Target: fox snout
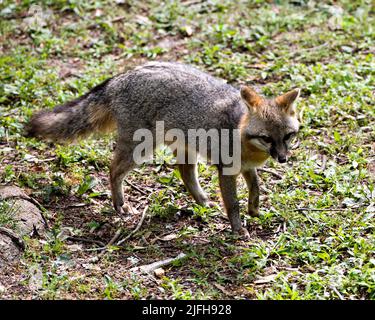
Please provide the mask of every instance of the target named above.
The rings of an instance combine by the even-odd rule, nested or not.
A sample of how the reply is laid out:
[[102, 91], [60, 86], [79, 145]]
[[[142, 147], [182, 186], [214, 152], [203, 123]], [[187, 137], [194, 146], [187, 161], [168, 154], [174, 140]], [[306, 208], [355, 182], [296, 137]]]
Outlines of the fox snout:
[[278, 158], [279, 163], [285, 163], [287, 161], [287, 157], [284, 155], [279, 155]]
[[270, 150], [270, 155], [276, 160], [280, 163], [286, 163], [287, 161], [287, 155], [288, 151], [285, 145], [277, 146], [278, 145], [273, 145]]
[[271, 154], [272, 157], [280, 163], [286, 163], [287, 161], [287, 155], [283, 154], [279, 154], [273, 155]]

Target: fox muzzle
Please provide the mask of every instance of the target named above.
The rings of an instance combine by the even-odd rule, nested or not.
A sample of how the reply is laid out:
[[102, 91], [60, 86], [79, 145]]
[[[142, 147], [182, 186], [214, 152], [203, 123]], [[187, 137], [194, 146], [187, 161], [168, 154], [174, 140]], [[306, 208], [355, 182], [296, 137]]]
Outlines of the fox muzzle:
[[286, 163], [287, 161], [287, 153], [288, 151], [285, 145], [283, 144], [279, 144], [281, 145], [272, 145], [271, 149], [270, 150], [270, 155], [276, 160], [280, 163]]
[[278, 158], [277, 159], [279, 163], [285, 163], [287, 161], [287, 157], [284, 155], [278, 155]]

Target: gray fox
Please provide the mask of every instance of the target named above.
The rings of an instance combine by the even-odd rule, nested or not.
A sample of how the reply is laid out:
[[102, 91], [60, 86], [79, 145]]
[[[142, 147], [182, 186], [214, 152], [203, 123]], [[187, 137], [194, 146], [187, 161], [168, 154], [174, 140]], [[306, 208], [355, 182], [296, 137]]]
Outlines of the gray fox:
[[[252, 88], [245, 86], [238, 89], [217, 78], [203, 72], [191, 66], [178, 63], [160, 62], [151, 62], [105, 81], [84, 95], [72, 101], [56, 107], [52, 111], [43, 110], [33, 115], [27, 127], [27, 136], [34, 136], [55, 141], [70, 141], [90, 134], [96, 131], [107, 131], [117, 128], [117, 143], [110, 169], [110, 181], [113, 205], [117, 212], [128, 212], [130, 208], [124, 202], [122, 183], [126, 174], [136, 166], [133, 157], [133, 152], [139, 142], [133, 141], [133, 135], [138, 129], [145, 128], [154, 132], [156, 121], [164, 121], [165, 129], [177, 128], [186, 133], [192, 128], [239, 130], [241, 150], [241, 173], [245, 179], [249, 190], [248, 211], [251, 216], [259, 216], [259, 188], [256, 168], [262, 166], [270, 156], [282, 163], [286, 162], [289, 144], [299, 129], [299, 121], [294, 102], [300, 94], [300, 89], [295, 89], [273, 99], [266, 99], [258, 95]], [[222, 174], [224, 166], [220, 161], [217, 165], [221, 195], [233, 232], [248, 235], [247, 230], [242, 227], [236, 189], [236, 179], [239, 174], [229, 175]], [[178, 164], [182, 179], [186, 187], [198, 204], [209, 205], [209, 199], [200, 186], [197, 175], [197, 162]], [[192, 146], [186, 145], [186, 152]], [[154, 142], [153, 149], [158, 146]]]

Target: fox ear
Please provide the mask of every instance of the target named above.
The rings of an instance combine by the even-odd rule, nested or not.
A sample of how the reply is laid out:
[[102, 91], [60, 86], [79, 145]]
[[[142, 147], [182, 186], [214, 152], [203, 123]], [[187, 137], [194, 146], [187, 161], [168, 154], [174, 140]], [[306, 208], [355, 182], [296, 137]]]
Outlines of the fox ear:
[[260, 95], [257, 94], [255, 90], [247, 86], [242, 86], [240, 90], [240, 93], [242, 98], [250, 110], [250, 111], [254, 111], [260, 107], [264, 100], [263, 99]]
[[292, 90], [282, 95], [277, 97], [275, 100], [277, 105], [284, 110], [284, 111], [292, 116], [294, 116], [296, 111], [295, 109], [294, 102], [296, 101], [300, 94], [300, 89], [298, 88], [293, 90]]

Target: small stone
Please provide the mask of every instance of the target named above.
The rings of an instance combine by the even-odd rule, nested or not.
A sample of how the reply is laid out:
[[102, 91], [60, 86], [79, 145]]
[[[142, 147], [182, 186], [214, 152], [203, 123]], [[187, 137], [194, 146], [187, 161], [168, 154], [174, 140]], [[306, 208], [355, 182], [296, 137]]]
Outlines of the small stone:
[[182, 32], [188, 36], [190, 36], [188, 37], [192, 36], [194, 31], [192, 27], [188, 25], [187, 25], [183, 27], [182, 28]]
[[165, 275], [165, 270], [162, 268], [158, 268], [154, 270], [154, 273], [156, 277], [161, 278]]

